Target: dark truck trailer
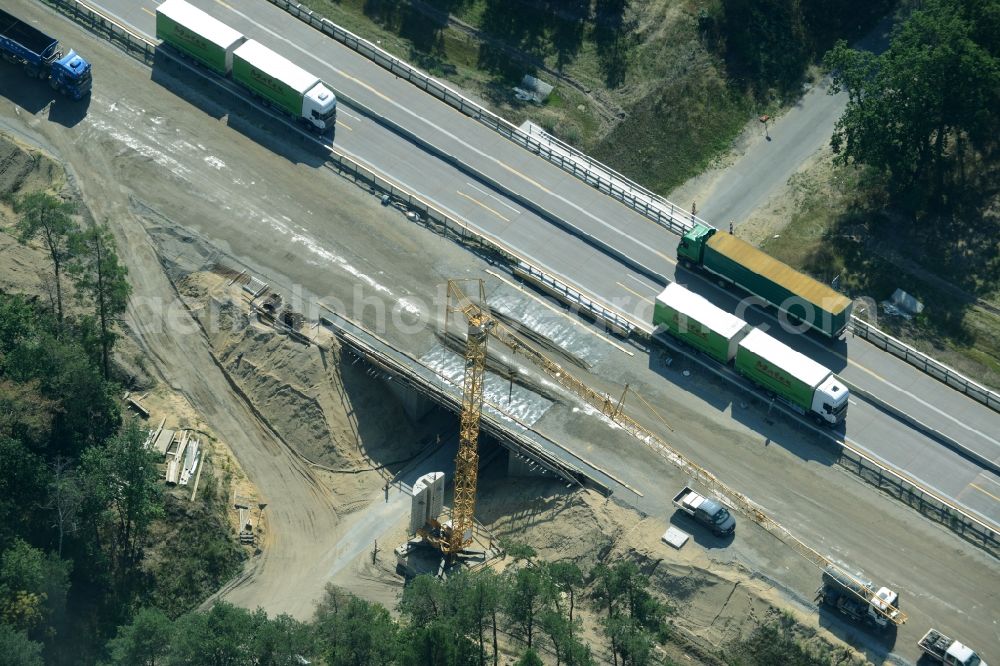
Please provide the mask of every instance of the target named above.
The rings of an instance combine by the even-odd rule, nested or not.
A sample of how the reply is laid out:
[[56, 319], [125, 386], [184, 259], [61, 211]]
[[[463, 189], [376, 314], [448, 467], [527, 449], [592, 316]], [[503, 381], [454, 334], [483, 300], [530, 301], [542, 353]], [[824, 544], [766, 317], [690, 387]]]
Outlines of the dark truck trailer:
[[820, 600], [856, 622], [866, 623], [883, 630], [892, 627], [897, 620], [902, 621], [898, 607], [898, 593], [884, 586], [876, 590], [871, 582], [858, 573], [852, 574], [841, 568], [830, 564], [824, 570], [822, 576], [822, 585], [817, 592]]
[[50, 81], [51, 86], [63, 94], [78, 100], [90, 93], [92, 81], [91, 65], [72, 50], [64, 57], [57, 40], [0, 8], [0, 55], [9, 62], [23, 65], [26, 74], [30, 77]]
[[849, 298], [812, 278], [799, 272], [748, 243], [728, 233], [702, 225], [696, 225], [682, 237], [678, 249], [678, 259], [714, 274], [769, 303], [785, 314], [792, 325], [803, 323], [830, 338], [838, 338], [845, 329], [850, 316], [852, 302]]

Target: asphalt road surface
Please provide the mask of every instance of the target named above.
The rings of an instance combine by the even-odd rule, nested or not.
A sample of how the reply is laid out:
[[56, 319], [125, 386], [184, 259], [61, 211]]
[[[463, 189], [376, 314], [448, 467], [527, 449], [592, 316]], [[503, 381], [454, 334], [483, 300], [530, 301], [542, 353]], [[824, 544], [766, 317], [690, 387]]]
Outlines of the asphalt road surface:
[[[482, 275], [487, 265], [459, 247], [416, 226], [323, 167], [310, 143], [289, 131], [262, 132], [255, 127], [264, 116], [247, 107], [224, 119], [230, 101], [212, 85], [171, 79], [188, 75], [182, 67], [153, 73], [35, 2], [13, 0], [16, 11], [64, 38], [95, 62], [95, 90], [88, 108], [54, 99], [46, 85], [25, 83], [17, 69], [0, 64], [3, 126], [47, 147], [70, 164], [96, 216], [113, 221], [132, 275], [137, 276], [135, 298], [172, 298], [153, 250], [165, 261], [182, 261], [186, 254], [203, 250], [205, 262], [224, 251], [279, 288], [349, 300], [358, 285], [397, 304], [431, 296], [446, 277]], [[668, 436], [672, 444], [751, 497], [807, 542], [854, 565], [901, 592], [911, 619], [894, 643], [862, 637], [875, 659], [891, 650], [915, 660], [914, 641], [932, 623], [984, 647], [998, 643], [995, 614], [998, 592], [995, 560], [831, 464], [830, 455], [811, 432], [779, 418], [768, 422], [764, 410], [680, 357], [668, 368], [655, 357], [608, 347], [595, 354], [594, 386], [632, 383], [664, 411], [674, 430]], [[305, 617], [339, 555], [335, 547], [349, 526], [335, 519], [328, 495], [229, 393], [224, 375], [215, 372], [202, 335], [172, 341], [170, 317], [134, 310], [130, 316], [165, 379], [185, 394], [233, 449], [268, 500], [273, 544], [251, 580], [230, 593], [240, 603]], [[617, 476], [643, 494], [624, 498], [654, 516], [670, 516], [670, 494], [685, 481], [683, 475], [644, 447], [571, 403], [557, 405], [537, 424], [540, 431]], [[703, 542], [717, 559], [734, 559], [809, 600], [819, 575], [768, 535], [747, 527], [729, 544]], [[942, 451], [890, 419], [872, 414], [871, 444], [891, 439], [917, 450]], [[418, 356], [436, 341], [435, 335], [389, 327], [381, 333]], [[820, 621], [847, 637], [857, 637], [858, 631], [821, 612]], [[600, 262], [604, 255], [580, 244], [576, 266]], [[415, 162], [428, 171], [434, 165], [410, 145], [402, 169]], [[864, 421], [864, 404], [852, 406], [851, 420]], [[135, 210], [157, 211], [142, 225]], [[620, 276], [622, 282], [641, 294], [641, 284]], [[948, 473], [960, 484], [967, 469]], [[464, 185], [451, 181], [450, 192]]]
[[[676, 270], [676, 236], [504, 139], [266, 2], [232, 4], [195, 0], [200, 7], [321, 76], [327, 82], [435, 146], [538, 204], [532, 211], [368, 118], [345, 107], [340, 112], [334, 140], [337, 148], [389, 176], [450, 213], [517, 249], [526, 257], [639, 321], [650, 320], [653, 298], [663, 284], [635, 267], [681, 282], [730, 311], [738, 307], [739, 296], [698, 275]], [[752, 323], [769, 325], [771, 333], [883, 400], [991, 460], [1000, 461], [1000, 416], [862, 340], [850, 338], [834, 343], [781, 330], [770, 313], [751, 309], [742, 315]], [[995, 523], [1000, 521], [1000, 477], [858, 399], [853, 402], [844, 433], [852, 443]], [[97, 5], [148, 35], [155, 34], [153, 4], [103, 0]], [[629, 267], [545, 219], [546, 211], [616, 248], [640, 265]]]

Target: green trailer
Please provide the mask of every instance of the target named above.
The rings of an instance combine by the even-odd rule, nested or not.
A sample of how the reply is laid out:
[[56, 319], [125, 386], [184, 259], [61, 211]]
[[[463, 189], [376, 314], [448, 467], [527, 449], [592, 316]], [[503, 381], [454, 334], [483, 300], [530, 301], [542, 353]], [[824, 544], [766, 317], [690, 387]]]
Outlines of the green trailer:
[[304, 70], [282, 56], [254, 40], [249, 40], [234, 52], [232, 77], [234, 81], [245, 87], [273, 106], [287, 113], [315, 131], [322, 132], [330, 129], [335, 123], [337, 103], [336, 96], [318, 77]]
[[702, 225], [695, 225], [682, 239], [678, 247], [678, 260], [690, 263], [719, 276], [774, 306], [786, 315], [792, 324], [803, 323], [831, 338], [839, 337], [845, 329], [850, 315], [852, 302], [849, 298], [812, 278], [771, 257], [752, 245], [730, 234]]
[[726, 364], [736, 355], [738, 342], [751, 330], [751, 326], [738, 317], [717, 307], [702, 297], [675, 283], [671, 283], [655, 299], [653, 324], [708, 355], [721, 363]]
[[183, 0], [167, 0], [156, 8], [156, 37], [225, 77], [232, 68], [234, 51], [247, 40], [242, 34], [219, 21]]
[[830, 370], [758, 329], [753, 329], [738, 344], [734, 367], [739, 373], [791, 405], [803, 414], [809, 414], [832, 426], [844, 420], [849, 400], [849, 391]]

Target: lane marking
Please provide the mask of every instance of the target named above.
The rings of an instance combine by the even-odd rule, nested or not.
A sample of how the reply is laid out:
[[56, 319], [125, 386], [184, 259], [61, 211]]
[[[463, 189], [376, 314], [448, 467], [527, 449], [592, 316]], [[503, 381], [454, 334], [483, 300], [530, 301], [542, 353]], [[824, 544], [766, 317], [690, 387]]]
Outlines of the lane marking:
[[336, 122], [336, 125], [345, 129], [349, 131], [353, 131], [353, 130], [350, 126], [338, 119]]
[[973, 488], [989, 496], [998, 502], [1000, 502], [1000, 496], [995, 495], [979, 486], [975, 483], [970, 483], [969, 487]]
[[658, 294], [662, 290], [657, 286], [652, 286], [646, 282], [643, 281], [631, 274], [626, 274], [626, 277], [631, 279], [643, 287], [651, 290]]
[[627, 291], [631, 293], [640, 299], [650, 304], [654, 304], [654, 301], [650, 299], [636, 291], [628, 287], [620, 282], [616, 282], [616, 284]]
[[655, 250], [654, 249], [654, 253], [664, 259], [673, 266], [677, 266], [677, 260], [674, 258]]
[[337, 111], [338, 119], [340, 115], [345, 115], [354, 120], [360, 122], [363, 120], [360, 116], [356, 116], [348, 112], [343, 110], [342, 106], [338, 102]]
[[536, 301], [541, 305], [560, 315], [578, 327], [599, 338], [630, 356], [634, 356], [634, 352], [625, 348], [617, 343], [613, 340], [594, 330], [582, 323], [577, 316], [569, 314], [553, 306], [534, 294], [525, 289], [523, 285], [518, 284], [508, 279], [504, 276], [490, 269], [483, 271], [492, 276], [517, 289]]
[[506, 222], [510, 223], [510, 220], [502, 215], [498, 212], [488, 206], [484, 203], [473, 197], [460, 191], [461, 190], [456, 190], [457, 194], [473, 202], [483, 208], [489, 211], [498, 217]]
[[647, 244], [631, 237], [628, 233], [618, 228], [586, 209], [567, 199], [497, 158], [481, 150], [394, 100], [368, 84], [350, 75], [276, 32], [252, 19], [248, 16], [226, 4], [221, 0], [215, 1], [250, 23], [303, 54], [310, 59], [335, 72], [339, 75], [354, 82], [416, 120], [425, 124], [441, 134], [450, 138], [481, 158], [494, 163], [545, 193], [557, 199], [602, 226], [648, 251], [675, 263], [668, 257]]
[[[315, 61], [331, 69], [338, 74], [354, 82], [406, 113], [456, 141], [468, 149], [493, 162], [563, 202], [602, 225], [636, 244], [665, 259], [672, 264], [677, 264], [675, 260], [644, 243], [633, 238], [623, 231], [552, 191], [496, 158], [483, 152], [447, 131], [403, 106], [371, 86], [322, 60], [315, 55], [272, 30], [260, 24], [221, 0], [216, 0], [217, 3]], [[969, 426], [956, 418], [886, 380], [867, 368], [849, 359], [844, 355], [834, 352], [835, 356], [871, 374], [887, 385], [908, 396], [965, 429], [1000, 447], [1000, 442]], [[809, 340], [828, 353], [830, 349], [822, 347], [818, 341]], [[507, 219], [488, 208], [503, 219]]]
[[1000, 487], [1000, 481], [998, 481], [988, 476], [983, 475], [982, 479], [990, 482], [997, 486], [999, 489]]
[[510, 205], [490, 192], [482, 189], [470, 182], [466, 182], [467, 185], [485, 195], [490, 197], [516, 214], [521, 214], [522, 211]]
[[143, 6], [141, 9], [148, 14], [155, 17], [156, 16], [155, 12], [154, 12]]

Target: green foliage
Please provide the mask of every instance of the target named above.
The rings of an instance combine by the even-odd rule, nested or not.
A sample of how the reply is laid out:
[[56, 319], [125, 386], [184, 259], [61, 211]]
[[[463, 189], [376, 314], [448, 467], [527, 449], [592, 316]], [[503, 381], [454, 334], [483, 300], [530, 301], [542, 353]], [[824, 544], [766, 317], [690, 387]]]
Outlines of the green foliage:
[[[36, 422], [34, 426], [22, 417], [17, 421], [17, 427], [35, 431], [19, 433], [46, 449], [50, 455], [65, 454], [75, 458], [87, 446], [102, 441], [118, 429], [121, 421], [120, 409], [115, 398], [116, 388], [104, 381], [99, 370], [78, 340], [67, 334], [57, 338], [55, 322], [22, 296], [0, 294], [0, 382], [5, 378], [12, 383], [2, 394], [9, 395], [20, 392], [23, 400], [36, 393], [46, 400], [37, 405], [41, 412], [35, 416]], [[8, 397], [8, 405], [17, 402]], [[13, 323], [8, 329], [6, 321]]]
[[670, 608], [649, 593], [647, 578], [641, 574], [634, 562], [626, 560], [608, 566], [600, 563], [592, 572], [593, 584], [592, 596], [598, 602], [605, 614], [603, 621], [605, 634], [609, 639], [612, 651], [621, 657], [623, 664], [645, 665], [651, 659], [653, 640], [665, 640], [667, 634], [665, 617]]
[[143, 446], [147, 433], [130, 420], [120, 433], [110, 438], [102, 445], [89, 448], [82, 457], [83, 486], [88, 489], [85, 514], [93, 519], [93, 532], [101, 542], [108, 544], [108, 554], [113, 566], [113, 577], [121, 594], [129, 594], [128, 588], [135, 580], [144, 541], [152, 520], [160, 514], [162, 506], [161, 492], [155, 454]]
[[107, 225], [91, 227], [73, 237], [74, 260], [70, 268], [76, 279], [77, 294], [83, 300], [88, 300], [93, 304], [98, 331], [98, 343], [100, 350], [102, 368], [105, 379], [110, 378], [110, 352], [117, 336], [115, 330], [126, 307], [131, 289], [127, 279], [127, 269], [119, 261], [115, 250], [113, 237]]
[[828, 655], [817, 654], [805, 647], [785, 624], [769, 623], [757, 627], [747, 638], [728, 647], [725, 653], [726, 663], [731, 666], [770, 666], [778, 663], [789, 666], [827, 666], [835, 662]]
[[[164, 612], [167, 616], [176, 618], [197, 605], [239, 572], [243, 551], [235, 544], [221, 510], [194, 512], [188, 510], [188, 502], [169, 495], [164, 497], [165, 523], [174, 530], [156, 538], [165, 543], [159, 554], [159, 563], [152, 575], [153, 579], [149, 595], [143, 599]], [[206, 488], [211, 481], [203, 476], [201, 484]]]
[[314, 652], [309, 626], [284, 614], [270, 619], [261, 609], [253, 612], [221, 602], [204, 613], [188, 613], [173, 621], [160, 611], [146, 608], [137, 612], [130, 624], [119, 627], [117, 635], [108, 645], [112, 665], [121, 666], [167, 664], [171, 666], [201, 666], [205, 664], [216, 666], [298, 666], [296, 655]]
[[949, 186], [960, 186], [966, 180], [966, 169], [975, 150], [991, 150], [996, 145], [1000, 103], [1000, 61], [996, 52], [996, 37], [981, 34], [980, 20], [997, 14], [997, 0], [971, 1], [931, 0], [914, 12], [894, 34], [889, 49], [880, 56], [854, 50], [841, 41], [827, 56], [823, 64], [833, 72], [833, 92], [848, 91], [848, 106], [837, 124], [831, 143], [841, 163], [865, 164], [884, 177], [891, 192], [918, 208], [926, 202], [921, 192], [929, 192], [931, 204], [944, 204]]
[[124, 666], [153, 666], [170, 652], [171, 640], [174, 629], [173, 622], [159, 610], [154, 608], [143, 608], [136, 613], [131, 624], [119, 627], [117, 636], [109, 642], [108, 647], [113, 664]]
[[326, 596], [317, 608], [314, 625], [320, 652], [329, 666], [387, 666], [394, 663], [398, 652], [397, 637], [398, 629], [387, 610], [382, 606], [347, 595], [332, 587], [328, 587]]
[[519, 637], [526, 642], [529, 649], [532, 647], [537, 617], [544, 607], [547, 597], [545, 588], [548, 582], [538, 569], [529, 566], [517, 570], [509, 580], [510, 584], [505, 594], [503, 608], [505, 614], [518, 633]]
[[43, 666], [42, 651], [42, 645], [29, 639], [25, 633], [17, 630], [6, 624], [0, 623], [0, 666]]
[[734, 0], [721, 0], [717, 10], [711, 4], [699, 14], [699, 29], [716, 51], [724, 56], [730, 77], [763, 102], [775, 94], [785, 99], [797, 96], [803, 77], [809, 64], [829, 47], [835, 39], [850, 36], [883, 16], [892, 4], [887, 0]]
[[544, 663], [539, 656], [533, 649], [529, 648], [515, 663], [515, 666], [543, 666]]
[[61, 616], [65, 609], [68, 580], [68, 564], [57, 557], [32, 546], [17, 538], [0, 556], [0, 621], [16, 629], [31, 632], [44, 628], [53, 617]]
[[507, 538], [501, 538], [499, 545], [504, 552], [516, 562], [520, 560], [530, 560], [537, 556], [536, 551], [529, 545], [522, 543], [513, 541]]

